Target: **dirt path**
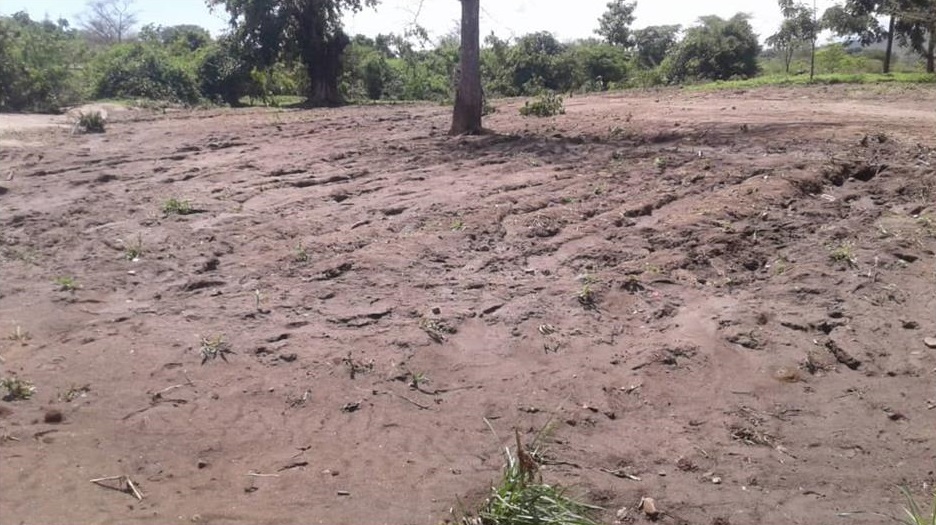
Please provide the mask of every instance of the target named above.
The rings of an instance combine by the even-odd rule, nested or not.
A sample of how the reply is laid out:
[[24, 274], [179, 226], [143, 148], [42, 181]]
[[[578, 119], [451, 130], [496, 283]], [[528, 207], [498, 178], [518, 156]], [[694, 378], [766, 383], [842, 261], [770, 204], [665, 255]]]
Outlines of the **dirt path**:
[[[725, 93], [646, 92], [568, 99], [566, 116], [541, 120], [517, 118], [517, 102], [502, 102], [487, 123], [499, 135], [449, 139], [445, 107], [410, 105], [307, 111], [212, 111], [171, 115], [124, 114], [99, 137], [20, 131], [19, 144], [0, 146], [0, 375], [26, 378], [38, 388], [32, 399], [0, 402], [0, 523], [338, 523], [438, 524], [459, 501], [472, 509], [497, 478], [515, 428], [539, 455], [545, 480], [565, 484], [605, 510], [604, 521], [643, 522], [633, 506], [643, 496], [654, 497], [673, 523], [823, 523], [876, 524], [900, 513], [899, 483], [923, 496], [936, 482], [936, 352], [922, 343], [936, 333], [936, 91], [923, 89], [875, 91], [838, 87]], [[129, 475], [146, 497], [142, 500], [88, 483], [95, 477]], [[231, 353], [203, 362], [203, 341], [221, 336]], [[168, 198], [191, 201], [194, 213], [182, 216], [162, 213]], [[62, 277], [74, 278], [77, 290], [62, 291]]]

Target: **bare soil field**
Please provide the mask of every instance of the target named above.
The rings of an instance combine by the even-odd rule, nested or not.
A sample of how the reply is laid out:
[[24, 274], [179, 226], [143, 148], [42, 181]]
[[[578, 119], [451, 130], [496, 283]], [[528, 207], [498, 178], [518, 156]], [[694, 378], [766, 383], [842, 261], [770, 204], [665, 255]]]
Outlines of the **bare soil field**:
[[[313, 110], [211, 110], [162, 115], [131, 111], [113, 115], [105, 135], [72, 135], [66, 129], [6, 131], [0, 163], [0, 376], [29, 380], [37, 389], [30, 399], [0, 401], [0, 517], [1, 523], [438, 524], [482, 502], [498, 479], [515, 431], [536, 455], [544, 481], [560, 484], [603, 510], [596, 516], [604, 522], [643, 523], [635, 504], [644, 496], [655, 498], [665, 524], [879, 524], [901, 514], [900, 484], [926, 502], [936, 480], [936, 351], [924, 341], [936, 336], [936, 90], [838, 87], [737, 92], [638, 92], [566, 99], [566, 115], [545, 119], [519, 118], [519, 101], [500, 101], [484, 137], [448, 137], [449, 108], [426, 104]], [[88, 480], [126, 475], [144, 498], [108, 489]], [[188, 215], [163, 211], [173, 197]]]

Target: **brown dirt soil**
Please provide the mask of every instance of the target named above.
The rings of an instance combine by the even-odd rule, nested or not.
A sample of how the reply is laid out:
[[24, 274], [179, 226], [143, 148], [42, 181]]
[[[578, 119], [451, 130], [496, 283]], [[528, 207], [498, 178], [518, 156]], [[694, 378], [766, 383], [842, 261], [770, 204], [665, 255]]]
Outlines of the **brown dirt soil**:
[[[936, 352], [922, 342], [936, 333], [936, 91], [837, 87], [717, 93], [647, 92], [567, 99], [565, 115], [548, 119], [521, 119], [517, 101], [504, 101], [486, 123], [497, 135], [448, 138], [449, 109], [423, 104], [306, 111], [222, 110], [163, 115], [116, 114], [103, 136], [51, 132], [0, 151], [0, 375], [31, 380], [38, 390], [30, 400], [0, 401], [0, 520], [4, 523], [215, 523], [438, 524], [459, 504], [473, 509], [497, 479], [515, 428], [541, 461], [543, 477], [606, 509], [601, 520], [641, 523], [634, 506], [642, 496], [653, 497], [669, 523], [829, 523], [874, 524], [901, 513], [900, 484], [922, 497], [936, 482]], [[138, 485], [144, 500], [88, 482], [104, 476], [127, 476]], [[203, 362], [202, 340], [221, 336], [230, 351]], [[171, 197], [191, 201], [194, 214], [166, 215], [161, 207]], [[60, 277], [74, 277], [78, 290], [60, 290]], [[143, 255], [128, 261], [126, 250], [139, 242]]]

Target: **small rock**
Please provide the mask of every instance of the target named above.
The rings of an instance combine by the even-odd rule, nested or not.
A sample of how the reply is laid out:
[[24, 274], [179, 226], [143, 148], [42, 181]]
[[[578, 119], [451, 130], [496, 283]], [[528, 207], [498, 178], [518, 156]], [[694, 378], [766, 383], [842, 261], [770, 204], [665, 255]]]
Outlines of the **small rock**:
[[616, 513], [616, 517], [618, 520], [623, 522], [628, 516], [630, 510], [626, 507], [621, 507], [623, 508], [618, 509]]
[[923, 340], [924, 344], [929, 348], [932, 349], [936, 349], [936, 337], [928, 337]]
[[342, 407], [342, 411], [348, 413], [353, 413], [361, 408], [361, 402], [352, 402], [346, 404]]
[[197, 467], [198, 469], [202, 469], [206, 468], [209, 464], [207, 460], [203, 459], [198, 459], [197, 462]]
[[718, 485], [722, 483], [722, 478], [716, 476], [711, 478], [712, 483]]
[[59, 410], [53, 409], [46, 412], [44, 416], [44, 422], [48, 424], [58, 424], [63, 422], [65, 418], [63, 413]]
[[642, 497], [638, 507], [649, 519], [654, 520], [660, 516], [660, 511], [656, 508], [654, 499], [647, 497]]
[[349, 496], [352, 494], [348, 491], [342, 490], [337, 491], [337, 493], [338, 496]]

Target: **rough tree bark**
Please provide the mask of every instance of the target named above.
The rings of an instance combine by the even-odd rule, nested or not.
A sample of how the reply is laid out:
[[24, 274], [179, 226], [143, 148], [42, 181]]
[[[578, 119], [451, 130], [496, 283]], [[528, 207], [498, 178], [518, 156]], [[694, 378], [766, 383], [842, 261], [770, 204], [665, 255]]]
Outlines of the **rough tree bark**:
[[892, 13], [890, 16], [889, 26], [887, 36], [887, 41], [884, 61], [883, 66], [883, 73], [886, 74], [890, 73], [891, 67], [891, 62], [896, 21], [896, 16]]
[[460, 59], [460, 78], [457, 90], [452, 125], [450, 134], [454, 135], [471, 134], [480, 134], [482, 130], [483, 97], [480, 70], [480, 0], [460, 0], [462, 5]]

